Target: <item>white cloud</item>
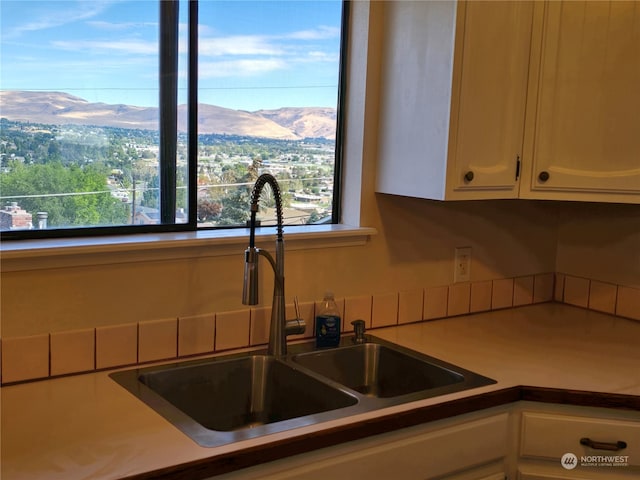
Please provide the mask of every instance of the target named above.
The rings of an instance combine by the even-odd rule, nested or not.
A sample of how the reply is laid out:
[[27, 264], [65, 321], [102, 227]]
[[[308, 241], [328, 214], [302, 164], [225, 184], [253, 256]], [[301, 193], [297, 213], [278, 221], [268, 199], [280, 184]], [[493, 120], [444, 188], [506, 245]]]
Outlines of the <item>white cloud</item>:
[[307, 55], [307, 60], [315, 62], [337, 62], [339, 59], [339, 55], [335, 52], [331, 52], [329, 53], [321, 51], [310, 51]]
[[54, 41], [50, 44], [57, 48], [72, 51], [90, 51], [104, 53], [122, 53], [127, 54], [158, 55], [159, 50], [157, 42], [150, 42], [139, 40], [122, 40], [118, 41]]
[[288, 52], [300, 48], [299, 41], [325, 40], [340, 37], [340, 28], [321, 26], [315, 29], [300, 31], [279, 35], [239, 35], [223, 37], [208, 36], [204, 34], [211, 34], [214, 30], [204, 25], [199, 25], [199, 51], [201, 56], [208, 56], [215, 57], [229, 55], [249, 55], [282, 56]]
[[118, 23], [103, 21], [87, 21], [87, 25], [100, 30], [111, 31], [136, 30], [138, 29], [151, 27], [156, 29], [159, 28], [159, 24], [156, 22], [124, 22]]
[[242, 77], [255, 76], [286, 68], [287, 64], [280, 59], [241, 59], [239, 60], [233, 60], [213, 62], [201, 62], [199, 65], [199, 77], [203, 79], [209, 78]]
[[[302, 31], [281, 35], [242, 35], [199, 38], [199, 78], [207, 78], [240, 77], [259, 76], [273, 71], [289, 69], [296, 65], [315, 63], [338, 62], [338, 56], [333, 52], [328, 53], [316, 48], [310, 51], [304, 42], [333, 37], [339, 34], [340, 30], [327, 27], [321, 27], [312, 30]], [[218, 61], [212, 60], [220, 57]]]
[[263, 36], [258, 36], [244, 35], [242, 36], [234, 36], [211, 38], [203, 38], [199, 40], [199, 52], [201, 56], [208, 56], [212, 57], [230, 55], [256, 55], [273, 56], [281, 55], [285, 52], [281, 48], [270, 44], [269, 39]]
[[335, 38], [339, 38], [341, 29], [336, 27], [320, 26], [315, 29], [306, 30], [294, 32], [286, 35], [282, 38], [286, 38], [300, 40], [321, 40]]
[[[38, 11], [34, 10], [32, 14], [26, 22], [15, 26], [7, 31], [3, 32], [3, 38], [13, 38], [18, 37], [25, 33], [53, 28], [80, 21], [92, 18], [102, 13], [113, 2], [107, 1], [94, 1], [90, 2], [82, 1], [74, 2], [48, 2], [44, 4], [51, 8]], [[62, 8], [63, 5], [69, 5], [68, 8]]]

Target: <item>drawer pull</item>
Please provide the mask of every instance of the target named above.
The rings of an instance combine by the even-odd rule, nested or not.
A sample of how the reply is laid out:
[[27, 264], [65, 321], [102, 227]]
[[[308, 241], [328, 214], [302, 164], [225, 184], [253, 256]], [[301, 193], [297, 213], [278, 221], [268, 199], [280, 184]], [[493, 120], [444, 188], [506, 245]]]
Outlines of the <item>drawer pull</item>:
[[600, 442], [592, 440], [586, 437], [580, 438], [580, 444], [590, 447], [590, 448], [599, 450], [616, 451], [621, 450], [627, 447], [627, 443], [623, 441], [611, 442]]

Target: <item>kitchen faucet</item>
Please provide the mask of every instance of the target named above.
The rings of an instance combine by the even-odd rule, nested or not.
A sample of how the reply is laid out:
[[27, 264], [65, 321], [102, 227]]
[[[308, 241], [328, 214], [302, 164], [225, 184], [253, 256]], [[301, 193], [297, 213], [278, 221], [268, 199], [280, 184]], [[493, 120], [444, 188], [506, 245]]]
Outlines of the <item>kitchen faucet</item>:
[[[249, 246], [245, 252], [245, 264], [242, 302], [246, 305], [258, 305], [258, 275], [259, 255], [266, 257], [273, 269], [275, 276], [268, 349], [268, 355], [283, 356], [287, 354], [286, 335], [305, 333], [305, 322], [300, 317], [297, 301], [295, 301], [296, 313], [296, 319], [287, 321], [285, 317], [284, 270], [284, 250], [282, 204], [279, 186], [275, 178], [270, 174], [266, 173], [259, 176], [254, 185], [251, 196], [251, 208]], [[275, 260], [269, 252], [255, 247], [255, 237], [256, 215], [259, 208], [258, 204], [263, 187], [268, 183], [274, 196], [276, 207], [277, 231]]]

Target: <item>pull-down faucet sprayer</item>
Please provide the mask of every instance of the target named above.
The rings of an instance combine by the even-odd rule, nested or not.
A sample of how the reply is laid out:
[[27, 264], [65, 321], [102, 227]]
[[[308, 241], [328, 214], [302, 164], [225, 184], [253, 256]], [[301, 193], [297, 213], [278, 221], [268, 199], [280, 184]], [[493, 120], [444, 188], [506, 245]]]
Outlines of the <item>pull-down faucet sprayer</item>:
[[[275, 275], [268, 350], [268, 355], [281, 356], [286, 355], [286, 335], [304, 333], [305, 329], [305, 322], [300, 317], [296, 300], [296, 320], [285, 321], [284, 266], [284, 249], [282, 203], [280, 189], [276, 179], [270, 174], [264, 173], [256, 181], [252, 191], [251, 200], [250, 234], [249, 245], [245, 252], [245, 262], [242, 304], [255, 306], [258, 302], [258, 275], [259, 255], [266, 257], [271, 265]], [[268, 183], [271, 187], [274, 195], [276, 207], [277, 226], [276, 249], [275, 259], [266, 251], [255, 247], [255, 235], [256, 217], [259, 207], [259, 201], [263, 186]]]

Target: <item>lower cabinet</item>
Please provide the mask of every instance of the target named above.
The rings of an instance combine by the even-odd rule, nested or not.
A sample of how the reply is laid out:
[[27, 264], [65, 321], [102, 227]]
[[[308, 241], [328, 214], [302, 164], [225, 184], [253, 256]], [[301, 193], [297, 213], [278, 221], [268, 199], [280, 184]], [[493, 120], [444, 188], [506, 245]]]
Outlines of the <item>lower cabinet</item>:
[[602, 408], [573, 406], [521, 401], [513, 404], [488, 409], [382, 434], [287, 458], [211, 478], [217, 480], [394, 480], [623, 480], [640, 479], [640, 412]]
[[517, 463], [517, 480], [627, 480], [640, 478], [640, 412], [628, 412], [596, 408], [538, 405], [534, 404], [525, 408], [519, 413], [521, 427]]
[[353, 480], [357, 479], [376, 480], [400, 479], [405, 480], [447, 479], [454, 480], [501, 480], [505, 479], [504, 460], [508, 447], [508, 429], [509, 413], [502, 412], [488, 415], [470, 414], [400, 430], [327, 448], [225, 475], [214, 477], [215, 479], [310, 480]]

